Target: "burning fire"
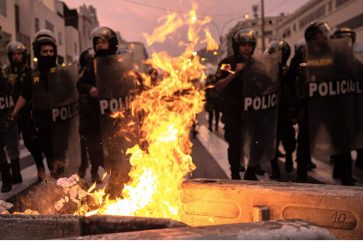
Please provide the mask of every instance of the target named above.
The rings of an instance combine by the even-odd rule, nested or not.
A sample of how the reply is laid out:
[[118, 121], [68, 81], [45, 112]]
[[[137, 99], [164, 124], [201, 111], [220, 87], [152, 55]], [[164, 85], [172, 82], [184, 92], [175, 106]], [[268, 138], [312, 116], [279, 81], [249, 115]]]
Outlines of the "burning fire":
[[[142, 114], [141, 137], [139, 144], [127, 150], [130, 155], [131, 170], [129, 174], [130, 182], [123, 187], [122, 196], [113, 200], [106, 194], [105, 189], [95, 190], [95, 183], [86, 193], [79, 197], [91, 196], [93, 200], [93, 206], [80, 202], [76, 214], [89, 216], [95, 214], [136, 216], [166, 218], [179, 220], [183, 212], [183, 205], [181, 199], [181, 186], [188, 173], [196, 168], [192, 161], [191, 155], [192, 145], [189, 132], [196, 118], [196, 114], [202, 110], [204, 105], [204, 91], [198, 83], [206, 77], [204, 72], [205, 68], [199, 61], [199, 56], [195, 54], [195, 49], [199, 43], [207, 43], [208, 49], [218, 48], [208, 29], [204, 29], [205, 39], [200, 40], [200, 35], [204, 25], [212, 20], [208, 17], [199, 20], [196, 13], [197, 5], [193, 3], [191, 11], [186, 16], [180, 16], [174, 13], [160, 19], [163, 23], [150, 35], [144, 34], [149, 45], [158, 42], [163, 42], [167, 36], [182, 27], [188, 26], [187, 43], [178, 43], [185, 48], [184, 53], [177, 57], [170, 57], [167, 52], [153, 53], [151, 59], [146, 63], [165, 74], [162, 79], [155, 86], [147, 74], [140, 74], [147, 88], [135, 98], [131, 104], [132, 114], [137, 115]], [[124, 118], [123, 113], [114, 113], [113, 118]]]

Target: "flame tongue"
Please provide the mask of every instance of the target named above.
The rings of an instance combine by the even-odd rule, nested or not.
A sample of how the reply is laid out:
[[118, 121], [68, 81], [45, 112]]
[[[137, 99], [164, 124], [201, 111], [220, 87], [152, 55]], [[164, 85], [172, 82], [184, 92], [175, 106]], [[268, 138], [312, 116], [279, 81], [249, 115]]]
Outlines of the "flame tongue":
[[[197, 4], [193, 4], [190, 13], [182, 18], [174, 13], [163, 19], [166, 21], [150, 35], [145, 34], [148, 44], [164, 41], [167, 35], [184, 25], [189, 26], [188, 37], [188, 43], [181, 44], [186, 46], [185, 51], [181, 56], [172, 58], [166, 52], [152, 53], [152, 58], [148, 61], [155, 69], [162, 70], [165, 75], [159, 85], [152, 87], [146, 75], [141, 76], [150, 88], [137, 96], [131, 105], [134, 113], [142, 113], [143, 119], [141, 130], [141, 142], [127, 151], [131, 154], [130, 162], [132, 167], [129, 174], [131, 181], [124, 187], [121, 198], [113, 200], [104, 197], [104, 191], [95, 191], [93, 195], [100, 205], [98, 209], [86, 214], [130, 215], [150, 217], [156, 217], [171, 218], [179, 220], [182, 213], [182, 205], [180, 188], [185, 176], [195, 168], [190, 155], [192, 144], [189, 137], [189, 131], [195, 119], [197, 113], [201, 111], [203, 107], [204, 91], [195, 84], [205, 77], [204, 71], [205, 67], [199, 63], [199, 57], [195, 55], [194, 49], [199, 40], [199, 33], [202, 29], [202, 26], [211, 20], [207, 17], [199, 21], [196, 15]], [[213, 41], [207, 30], [205, 43]], [[208, 46], [212, 48], [215, 42]]]

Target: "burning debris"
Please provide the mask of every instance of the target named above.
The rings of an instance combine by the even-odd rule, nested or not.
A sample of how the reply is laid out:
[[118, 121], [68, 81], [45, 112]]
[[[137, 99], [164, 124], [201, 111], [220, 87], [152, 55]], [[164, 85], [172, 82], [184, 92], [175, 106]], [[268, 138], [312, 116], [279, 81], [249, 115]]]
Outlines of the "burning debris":
[[8, 210], [12, 208], [13, 206], [13, 204], [6, 202], [2, 200], [0, 200], [0, 214], [10, 214]]
[[[218, 47], [207, 28], [202, 27], [212, 20], [208, 16], [201, 19], [196, 16], [197, 5], [192, 3], [192, 9], [185, 17], [174, 13], [160, 20], [165, 22], [150, 35], [145, 34], [148, 43], [163, 42], [171, 33], [175, 33], [180, 27], [188, 27], [187, 39], [186, 43], [179, 43], [179, 47], [185, 47], [185, 51], [181, 56], [173, 57], [164, 52], [152, 54], [152, 58], [145, 63], [164, 74], [156, 81], [150, 79], [155, 77], [142, 73], [135, 73], [136, 79], [141, 82], [145, 87], [142, 92], [137, 94], [130, 105], [132, 115], [141, 115], [142, 119], [138, 144], [126, 150], [130, 157], [131, 170], [129, 174], [130, 181], [126, 185], [119, 188], [121, 196], [111, 199], [104, 189], [95, 189], [95, 184], [87, 191], [77, 175], [38, 185], [22, 202], [25, 208], [31, 208], [42, 214], [70, 214], [90, 216], [96, 214], [136, 216], [179, 219], [183, 213], [183, 205], [181, 199], [181, 186], [187, 175], [195, 169], [191, 156], [192, 144], [190, 140], [189, 132], [196, 118], [196, 114], [202, 110], [204, 105], [204, 91], [200, 83], [206, 76], [204, 72], [206, 68], [199, 62], [199, 58], [194, 49], [202, 43], [207, 45], [210, 50]], [[112, 117], [123, 119], [125, 115], [117, 111]], [[199, 38], [204, 30], [205, 39]], [[120, 130], [118, 135], [123, 134], [125, 130]]]

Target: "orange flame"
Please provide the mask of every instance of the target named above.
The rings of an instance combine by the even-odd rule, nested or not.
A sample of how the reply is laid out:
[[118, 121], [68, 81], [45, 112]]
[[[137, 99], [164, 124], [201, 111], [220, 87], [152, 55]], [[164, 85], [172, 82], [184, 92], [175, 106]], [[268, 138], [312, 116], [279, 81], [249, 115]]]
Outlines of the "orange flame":
[[[155, 29], [152, 35], [145, 34], [148, 45], [164, 41], [167, 36], [183, 25], [189, 26], [188, 39], [184, 53], [178, 57], [170, 57], [166, 52], [154, 53], [148, 63], [156, 69], [166, 73], [163, 80], [156, 86], [152, 86], [149, 78], [144, 74], [139, 74], [149, 88], [137, 96], [131, 105], [133, 113], [143, 113], [143, 120], [141, 130], [141, 142], [127, 151], [131, 155], [130, 162], [132, 167], [129, 174], [131, 181], [123, 187], [122, 198], [110, 199], [106, 196], [104, 190], [95, 191], [91, 194], [95, 197], [95, 203], [100, 205], [97, 210], [89, 211], [86, 215], [100, 214], [115, 215], [127, 215], [170, 218], [179, 220], [183, 212], [183, 205], [181, 199], [181, 186], [187, 174], [196, 168], [192, 161], [191, 155], [192, 145], [189, 134], [197, 113], [201, 111], [204, 105], [204, 90], [197, 85], [206, 77], [204, 72], [205, 68], [199, 61], [199, 57], [195, 53], [195, 48], [199, 42], [199, 35], [203, 26], [211, 20], [208, 16], [201, 20], [196, 15], [197, 4], [192, 4], [192, 10], [183, 18], [174, 13], [166, 17], [164, 24]], [[210, 34], [206, 34], [208, 44], [213, 40]], [[121, 113], [114, 113], [113, 118], [122, 117]], [[94, 190], [93, 186], [90, 191]]]

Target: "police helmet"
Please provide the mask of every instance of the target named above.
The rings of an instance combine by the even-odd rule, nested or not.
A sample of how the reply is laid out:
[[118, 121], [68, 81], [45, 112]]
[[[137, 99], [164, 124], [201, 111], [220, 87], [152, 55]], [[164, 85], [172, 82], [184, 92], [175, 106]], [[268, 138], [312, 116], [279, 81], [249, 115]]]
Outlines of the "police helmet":
[[253, 47], [253, 51], [255, 50], [257, 41], [256, 40], [256, 35], [254, 31], [254, 30], [247, 28], [246, 29], [242, 29], [238, 31], [233, 35], [232, 42], [233, 48], [236, 54], [237, 52], [238, 54], [238, 47], [243, 44], [245, 44], [247, 43], [252, 45]]
[[23, 57], [22, 58], [22, 62], [25, 62], [27, 53], [27, 50], [25, 46], [21, 43], [17, 41], [11, 41], [7, 46], [7, 53], [9, 61], [12, 63], [12, 54], [16, 52], [18, 52], [22, 53]]
[[353, 44], [354, 42], [355, 44], [356, 38], [356, 34], [352, 29], [345, 27], [337, 29], [331, 37], [334, 38], [340, 38], [347, 37], [351, 38]]
[[330, 28], [327, 22], [312, 22], [306, 29], [304, 35], [306, 42], [308, 42], [315, 39], [315, 35], [318, 33], [321, 33], [325, 35], [327, 39], [329, 36]]
[[80, 54], [79, 61], [80, 69], [81, 69], [88, 65], [93, 59], [95, 55], [94, 49], [91, 47], [86, 49]]
[[96, 53], [97, 53], [96, 48], [96, 43], [97, 39], [102, 38], [108, 40], [109, 46], [108, 53], [113, 54], [115, 54], [118, 48], [118, 39], [116, 34], [111, 28], [103, 26], [102, 26], [94, 29], [91, 33], [91, 37], [93, 45], [93, 47]]
[[56, 40], [53, 33], [49, 30], [44, 29], [37, 32], [34, 37], [33, 45], [33, 49], [35, 57], [39, 58], [40, 56], [40, 50], [41, 46], [46, 45], [52, 45], [54, 48], [55, 56], [57, 56], [57, 49]]
[[268, 47], [265, 52], [265, 53], [270, 54], [277, 53], [275, 52], [280, 52], [281, 54], [281, 63], [284, 65], [286, 65], [288, 58], [290, 57], [291, 51], [290, 45], [285, 41], [283, 40], [277, 40], [270, 42], [270, 43]]

